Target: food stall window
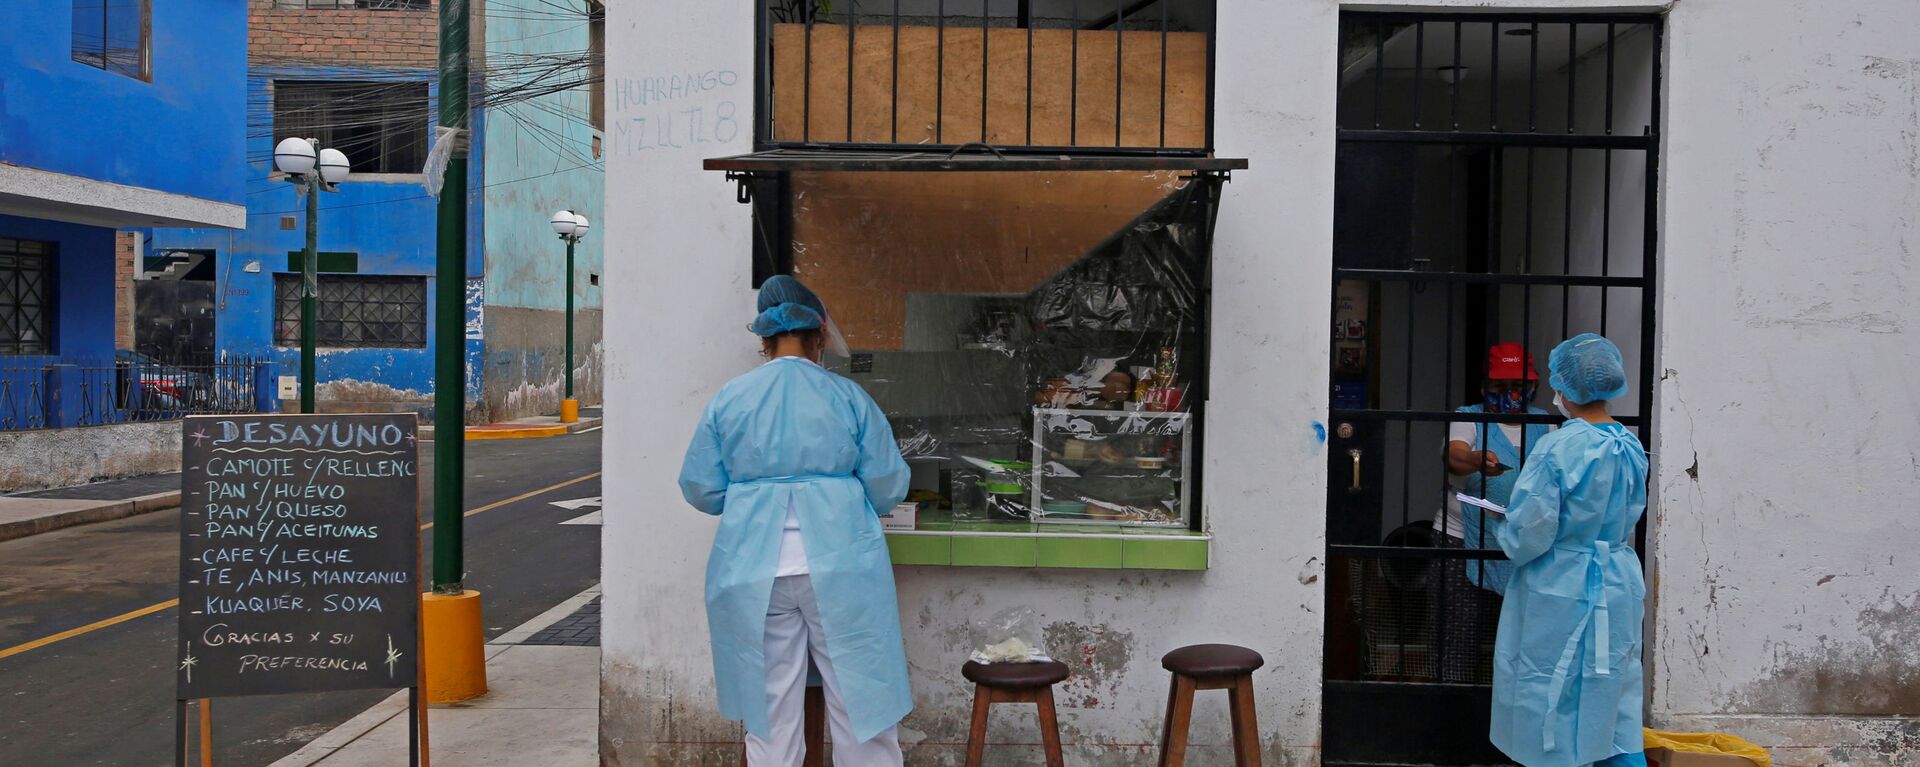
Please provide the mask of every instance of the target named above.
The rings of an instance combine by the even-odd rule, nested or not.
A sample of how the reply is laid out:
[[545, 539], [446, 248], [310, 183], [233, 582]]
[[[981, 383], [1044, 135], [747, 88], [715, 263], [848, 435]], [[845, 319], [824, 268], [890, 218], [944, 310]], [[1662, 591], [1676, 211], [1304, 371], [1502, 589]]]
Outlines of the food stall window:
[[1164, 552], [1125, 548], [1134, 535], [1203, 535], [1200, 475], [1207, 365], [1209, 237], [1221, 178], [1168, 171], [968, 173], [874, 172], [794, 172], [788, 177], [791, 269], [822, 296], [853, 353], [853, 359], [828, 359], [829, 366], [863, 386], [887, 413], [914, 474], [908, 505], [889, 517], [889, 532], [954, 532], [1067, 537], [1069, 545], [1038, 543], [991, 547], [994, 564], [1020, 564], [1052, 554], [1099, 566], [1121, 566], [1129, 555], [1143, 563]]

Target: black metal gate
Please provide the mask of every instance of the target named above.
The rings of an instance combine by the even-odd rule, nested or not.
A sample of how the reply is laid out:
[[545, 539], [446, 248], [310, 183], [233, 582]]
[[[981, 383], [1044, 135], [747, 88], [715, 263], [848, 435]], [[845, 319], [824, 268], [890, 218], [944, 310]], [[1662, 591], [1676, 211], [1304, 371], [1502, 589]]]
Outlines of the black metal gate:
[[[1443, 459], [1451, 439], [1513, 426], [1522, 461], [1535, 425], [1558, 424], [1547, 377], [1547, 351], [1559, 340], [1585, 331], [1608, 335], [1625, 353], [1633, 391], [1611, 404], [1616, 417], [1644, 435], [1651, 399], [1662, 19], [1657, 16], [1347, 12], [1342, 17], [1336, 192], [1327, 556], [1329, 571], [1325, 658], [1323, 760], [1331, 764], [1487, 764], [1507, 761], [1487, 740], [1492, 648], [1500, 602], [1488, 562], [1504, 559], [1488, 535], [1466, 535], [1448, 502], [1474, 475], [1454, 475]], [[1526, 412], [1462, 412], [1482, 400], [1488, 348], [1501, 342], [1519, 343], [1539, 373], [1538, 401]]]

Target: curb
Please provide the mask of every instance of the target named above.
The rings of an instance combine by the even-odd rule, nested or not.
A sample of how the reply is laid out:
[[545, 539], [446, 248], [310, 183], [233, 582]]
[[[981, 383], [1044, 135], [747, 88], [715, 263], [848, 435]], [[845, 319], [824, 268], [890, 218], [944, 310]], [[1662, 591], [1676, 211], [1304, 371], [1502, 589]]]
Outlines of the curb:
[[[603, 426], [602, 417], [584, 417], [573, 424], [530, 424], [508, 423], [468, 426], [464, 428], [464, 438], [470, 441], [479, 440], [543, 438], [581, 432]], [[431, 442], [435, 439], [434, 428], [430, 425], [420, 428], [418, 439], [422, 442]]]
[[464, 436], [466, 440], [512, 439], [527, 438], [543, 438], [566, 434], [570, 431], [566, 425], [540, 426], [489, 426], [466, 427]]
[[180, 505], [180, 491], [170, 491], [114, 501], [100, 501], [97, 505], [49, 514], [31, 519], [0, 524], [0, 541], [12, 540], [75, 526], [115, 520], [146, 513], [176, 508]]

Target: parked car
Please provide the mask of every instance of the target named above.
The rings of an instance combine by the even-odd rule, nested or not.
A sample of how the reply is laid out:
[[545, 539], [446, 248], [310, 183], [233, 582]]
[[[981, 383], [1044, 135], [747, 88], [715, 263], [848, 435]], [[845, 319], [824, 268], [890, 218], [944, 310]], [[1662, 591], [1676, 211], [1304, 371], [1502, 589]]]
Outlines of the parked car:
[[250, 411], [252, 404], [251, 381], [247, 364], [178, 365], [163, 362], [144, 354], [123, 351], [118, 356], [116, 365], [120, 374], [120, 400], [127, 409], [148, 413], [176, 414]]

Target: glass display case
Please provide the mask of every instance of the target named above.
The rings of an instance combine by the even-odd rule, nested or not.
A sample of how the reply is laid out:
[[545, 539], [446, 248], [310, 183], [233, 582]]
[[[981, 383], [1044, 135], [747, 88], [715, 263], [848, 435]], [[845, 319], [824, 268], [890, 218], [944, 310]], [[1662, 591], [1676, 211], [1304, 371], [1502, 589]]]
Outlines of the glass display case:
[[1033, 458], [1031, 462], [1028, 511], [1034, 524], [1090, 524], [1147, 527], [1185, 528], [1191, 524], [1192, 413], [1138, 410], [1038, 409], [1033, 409]]

